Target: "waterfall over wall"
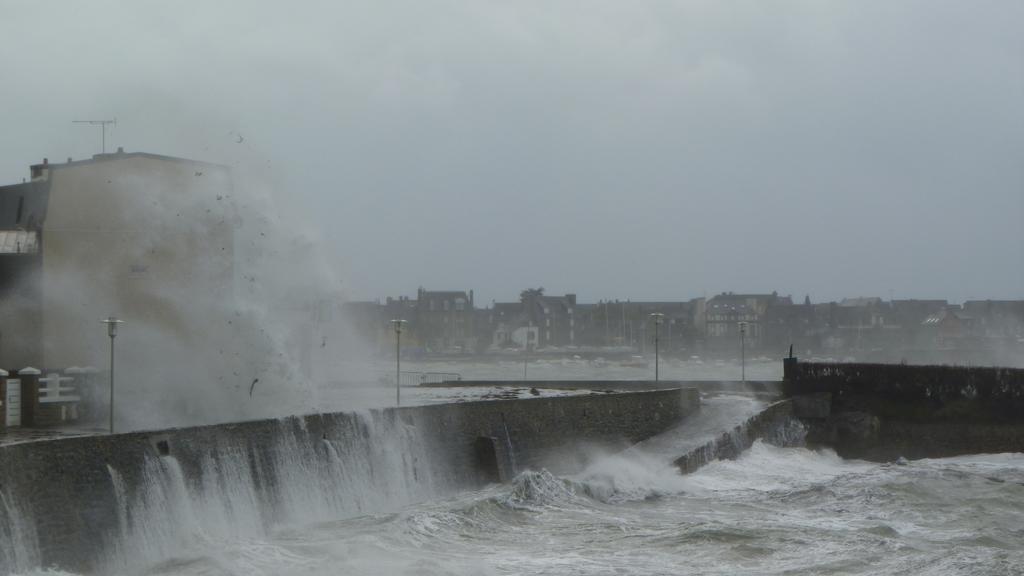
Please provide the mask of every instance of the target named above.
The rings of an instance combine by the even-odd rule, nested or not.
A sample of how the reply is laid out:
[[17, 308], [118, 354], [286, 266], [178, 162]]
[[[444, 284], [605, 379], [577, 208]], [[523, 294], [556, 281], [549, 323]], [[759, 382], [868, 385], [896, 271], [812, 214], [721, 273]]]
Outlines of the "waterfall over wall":
[[35, 535], [35, 528], [31, 523], [31, 518], [20, 506], [14, 495], [6, 493], [4, 487], [0, 485], [0, 567], [9, 566], [14, 570], [23, 570], [39, 565], [38, 545]]
[[277, 529], [390, 510], [494, 480], [494, 471], [480, 465], [479, 441], [509, 443], [500, 452], [523, 466], [537, 466], [551, 455], [569, 453], [582, 444], [622, 445], [641, 440], [673, 425], [700, 405], [695, 390], [667, 390], [624, 394], [465, 403], [351, 413], [325, 414], [161, 431], [64, 439], [0, 447], [0, 574], [41, 566], [102, 573], [129, 573], [224, 541], [260, 537]]
[[393, 509], [444, 493], [456, 486], [431, 466], [444, 462], [444, 454], [435, 454], [414, 419], [395, 418], [395, 412], [362, 414], [322, 415], [311, 419], [289, 418], [271, 422], [277, 431], [266, 436], [270, 443], [238, 442], [238, 438], [218, 438], [197, 460], [188, 455], [179, 460], [169, 445], [167, 455], [145, 454], [140, 484], [129, 490], [115, 466], [109, 468], [118, 511], [118, 528], [109, 548], [106, 571], [130, 571], [134, 566], [153, 564], [187, 551], [222, 540], [264, 536], [266, 531], [288, 524], [318, 522]]

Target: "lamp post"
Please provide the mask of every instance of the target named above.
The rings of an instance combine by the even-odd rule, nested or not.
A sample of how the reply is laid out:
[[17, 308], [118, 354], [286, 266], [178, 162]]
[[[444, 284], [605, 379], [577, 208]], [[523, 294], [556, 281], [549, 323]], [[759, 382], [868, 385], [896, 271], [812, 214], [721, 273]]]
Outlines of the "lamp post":
[[394, 319], [390, 321], [393, 324], [396, 337], [396, 405], [400, 406], [400, 339], [402, 331], [402, 327], [407, 321], [403, 319]]
[[110, 340], [110, 399], [109, 430], [110, 434], [114, 434], [114, 384], [115, 380], [114, 363], [114, 340], [117, 334], [117, 325], [124, 322], [115, 317], [111, 316], [101, 321], [107, 325], [108, 333]]
[[524, 349], [523, 358], [523, 379], [525, 382], [528, 378], [527, 373], [528, 367], [528, 363], [529, 345], [528, 342]]
[[655, 381], [659, 382], [659, 328], [663, 320], [664, 314], [662, 313], [651, 313], [649, 316], [654, 319], [655, 331], [655, 336], [654, 340], [655, 346]]
[[741, 379], [745, 384], [745, 335], [747, 331], [748, 323], [744, 321], [738, 322], [738, 327], [740, 336], [741, 352]]

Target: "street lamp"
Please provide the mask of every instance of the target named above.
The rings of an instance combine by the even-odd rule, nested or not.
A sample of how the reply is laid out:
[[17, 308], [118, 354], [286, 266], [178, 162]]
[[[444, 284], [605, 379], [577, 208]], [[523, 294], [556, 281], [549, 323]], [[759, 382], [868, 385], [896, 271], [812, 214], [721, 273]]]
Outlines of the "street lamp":
[[401, 372], [400, 367], [400, 339], [402, 331], [402, 327], [407, 321], [403, 319], [393, 319], [389, 322], [393, 324], [396, 337], [396, 405], [400, 406], [400, 376]]
[[655, 345], [655, 354], [656, 358], [655, 367], [655, 381], [659, 381], [659, 327], [663, 321], [664, 313], [651, 313], [649, 316], [654, 319], [655, 329], [655, 337], [654, 341]]
[[742, 382], [745, 382], [745, 336], [748, 327], [748, 323], [744, 321], [738, 322], [738, 327], [740, 336], [741, 350], [741, 374]]
[[114, 433], [114, 340], [117, 334], [117, 325], [124, 322], [112, 316], [100, 321], [107, 324], [108, 334], [110, 341], [110, 401], [109, 428], [110, 434]]

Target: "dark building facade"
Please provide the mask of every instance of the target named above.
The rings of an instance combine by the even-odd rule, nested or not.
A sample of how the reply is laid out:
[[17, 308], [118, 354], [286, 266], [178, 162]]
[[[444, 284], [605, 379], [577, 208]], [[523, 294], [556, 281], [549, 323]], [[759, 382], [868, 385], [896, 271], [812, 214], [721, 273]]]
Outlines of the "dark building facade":
[[422, 345], [430, 352], [468, 352], [476, 349], [476, 319], [474, 311], [473, 291], [432, 291], [418, 288], [415, 309], [414, 329]]
[[780, 297], [777, 293], [765, 294], [736, 294], [729, 291], [715, 296], [708, 300], [706, 309], [705, 330], [707, 346], [713, 350], [726, 350], [734, 347], [738, 349], [740, 345], [740, 321], [747, 324], [745, 339], [748, 347], [756, 348], [762, 345], [765, 332], [764, 322], [767, 311], [773, 306], [792, 306], [792, 300], [790, 296]]

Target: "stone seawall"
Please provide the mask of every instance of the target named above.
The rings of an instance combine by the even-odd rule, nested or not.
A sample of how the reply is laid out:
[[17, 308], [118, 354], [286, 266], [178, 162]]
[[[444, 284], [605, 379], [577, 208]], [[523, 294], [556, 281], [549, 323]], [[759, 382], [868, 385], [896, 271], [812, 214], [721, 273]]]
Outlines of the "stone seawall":
[[842, 457], [888, 461], [901, 457], [912, 458], [941, 457], [975, 453], [1024, 452], [1024, 369], [986, 367], [803, 363], [787, 358], [783, 391], [795, 401], [794, 413], [809, 425], [807, 444], [832, 446]]
[[804, 428], [793, 418], [793, 402], [787, 399], [773, 403], [762, 411], [713, 440], [694, 449], [674, 460], [674, 464], [683, 474], [688, 474], [715, 460], [722, 459], [736, 459], [759, 439], [780, 446], [798, 445], [803, 442]]
[[322, 414], [229, 424], [29, 443], [0, 447], [0, 573], [50, 566], [97, 573], [130, 572], [174, 556], [195, 539], [195, 534], [258, 535], [281, 523], [327, 520], [385, 510], [507, 477], [527, 467], [554, 466], [566, 469], [579, 465], [586, 446], [620, 447], [662, 432], [700, 407], [696, 390], [659, 391], [506, 401], [474, 402], [349, 413]]

